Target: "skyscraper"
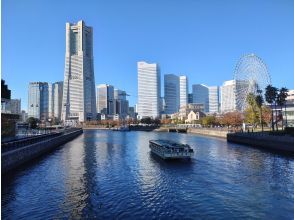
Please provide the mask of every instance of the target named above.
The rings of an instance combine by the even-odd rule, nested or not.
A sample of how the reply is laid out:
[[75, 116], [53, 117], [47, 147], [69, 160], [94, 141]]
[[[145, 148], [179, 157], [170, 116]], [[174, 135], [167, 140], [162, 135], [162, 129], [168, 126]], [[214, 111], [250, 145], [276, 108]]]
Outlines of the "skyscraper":
[[219, 87], [217, 86], [210, 86], [209, 88], [208, 86], [209, 92], [209, 112], [212, 113], [218, 113], [219, 111]]
[[188, 80], [187, 76], [181, 75], [183, 76], [179, 76], [180, 92], [180, 107], [185, 106], [188, 104]]
[[209, 112], [209, 91], [207, 86], [202, 84], [196, 84], [192, 86], [193, 94], [193, 103], [202, 104], [204, 104], [204, 110], [205, 112]]
[[189, 105], [191, 103], [193, 103], [193, 93], [189, 93], [188, 96], [188, 101]]
[[33, 117], [42, 120], [47, 120], [48, 116], [48, 83], [44, 82], [31, 82], [30, 84], [29, 82], [28, 101], [28, 117]]
[[137, 63], [138, 73], [138, 116], [140, 119], [146, 117], [156, 118], [160, 116], [160, 103], [161, 91], [160, 74], [160, 70], [158, 64], [154, 63], [150, 64], [143, 61]]
[[66, 44], [65, 65], [62, 108], [62, 119], [66, 122], [82, 122], [86, 120], [95, 119], [96, 117], [96, 109], [95, 86], [93, 58], [93, 32], [92, 27], [87, 27], [83, 21], [80, 21], [76, 24], [66, 23]]
[[111, 85], [105, 84], [101, 84], [97, 86], [97, 107], [98, 113], [112, 115], [114, 114], [114, 87]]
[[63, 89], [63, 82], [61, 81], [59, 82], [55, 82], [53, 85], [54, 91], [53, 96], [54, 96], [53, 100], [54, 112], [54, 117], [60, 120], [61, 118], [62, 105]]
[[164, 77], [164, 92], [165, 98], [164, 96], [165, 104], [165, 113], [168, 114], [172, 114], [178, 112], [180, 105], [180, 92], [179, 77], [173, 74], [165, 74]]
[[116, 114], [118, 114], [120, 118], [126, 118], [127, 114], [128, 116], [129, 107], [129, 103], [127, 99], [126, 100], [127, 93], [124, 91], [118, 89], [114, 89], [114, 103], [115, 109], [114, 107], [115, 113]]
[[228, 112], [237, 110], [236, 95], [236, 80], [232, 80], [228, 81], [225, 81], [221, 87], [221, 112]]

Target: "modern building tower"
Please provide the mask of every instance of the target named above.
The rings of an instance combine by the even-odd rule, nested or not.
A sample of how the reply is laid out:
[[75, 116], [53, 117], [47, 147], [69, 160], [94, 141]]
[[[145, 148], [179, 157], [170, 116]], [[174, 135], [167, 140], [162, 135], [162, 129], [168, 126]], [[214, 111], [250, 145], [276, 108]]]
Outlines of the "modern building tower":
[[193, 103], [193, 93], [189, 93], [188, 96], [188, 101], [189, 105], [191, 103]]
[[209, 113], [218, 113], [219, 111], [219, 87], [217, 86], [210, 86], [212, 87], [208, 87], [209, 91]]
[[101, 84], [97, 86], [97, 91], [96, 89], [97, 95], [97, 107], [98, 113], [104, 114], [107, 115], [112, 115], [115, 113], [114, 110], [114, 87], [111, 85], [105, 84]]
[[30, 84], [29, 82], [28, 101], [28, 117], [33, 117], [42, 120], [47, 120], [48, 116], [48, 83], [44, 82], [31, 82]]
[[64, 83], [63, 90], [62, 113], [62, 121], [72, 123], [82, 122], [87, 120], [96, 119], [96, 109], [95, 86], [93, 58], [93, 32], [92, 28], [85, 25], [84, 21], [80, 21], [76, 24], [66, 23], [66, 47], [65, 62]]
[[180, 92], [179, 77], [173, 74], [168, 74], [164, 75], [164, 92], [165, 98], [164, 96], [165, 104], [165, 113], [168, 114], [172, 114], [178, 112], [180, 105]]
[[117, 89], [114, 89], [114, 108], [115, 114], [118, 114], [120, 118], [125, 119], [127, 117], [129, 109], [129, 103], [126, 97], [127, 97], [127, 93], [125, 91]]
[[227, 112], [236, 111], [237, 110], [236, 93], [236, 80], [232, 80], [228, 81], [225, 81], [221, 87], [221, 112], [223, 113]]
[[204, 104], [204, 110], [205, 112], [209, 112], [209, 91], [207, 86], [202, 84], [194, 84], [196, 85], [192, 85], [193, 95], [193, 103], [200, 104]]
[[179, 80], [180, 96], [180, 107], [185, 106], [188, 104], [188, 80], [187, 76], [186, 76], [182, 75], [184, 76], [179, 76]]
[[150, 64], [143, 61], [137, 63], [138, 73], [138, 117], [139, 119], [147, 117], [156, 118], [160, 117], [160, 103], [161, 91], [160, 74], [160, 70], [158, 64], [154, 63]]

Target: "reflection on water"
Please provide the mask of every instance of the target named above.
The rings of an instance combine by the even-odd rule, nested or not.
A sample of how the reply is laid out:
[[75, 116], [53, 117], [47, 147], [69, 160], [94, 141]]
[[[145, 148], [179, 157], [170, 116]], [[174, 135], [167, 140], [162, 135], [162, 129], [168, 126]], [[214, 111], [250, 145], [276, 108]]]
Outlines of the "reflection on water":
[[[35, 218], [108, 218], [131, 219], [170, 218], [174, 219], [189, 218], [249, 218], [264, 219], [268, 218], [285, 219], [294, 219], [294, 161], [292, 156], [279, 155], [257, 149], [235, 144], [229, 144], [225, 140], [187, 134], [147, 132], [118, 132], [89, 130], [79, 137], [53, 152], [7, 176], [2, 177], [2, 219]], [[173, 140], [189, 144], [195, 150], [195, 155], [191, 160], [173, 161], [164, 161], [150, 153], [148, 144], [149, 140], [158, 138]]]

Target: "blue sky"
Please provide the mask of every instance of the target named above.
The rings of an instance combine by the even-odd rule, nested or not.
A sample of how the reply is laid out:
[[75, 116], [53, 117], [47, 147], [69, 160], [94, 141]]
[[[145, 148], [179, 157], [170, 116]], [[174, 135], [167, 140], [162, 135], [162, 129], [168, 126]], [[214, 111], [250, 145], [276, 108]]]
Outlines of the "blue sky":
[[126, 90], [130, 95], [129, 99], [132, 106], [137, 101], [137, 61], [158, 62], [161, 68], [162, 80], [163, 85], [163, 74], [171, 73], [178, 74], [184, 74], [189, 77], [190, 91], [192, 84], [201, 83], [209, 85], [221, 85], [223, 81], [233, 79], [234, 67], [243, 54], [254, 53], [261, 57], [267, 65], [274, 85], [278, 87], [284, 86], [294, 90], [294, 0], [260, 0], [256, 1], [246, 0], [213, 0], [119, 0], [115, 1], [109, 0], [102, 1], [96, 0], [81, 1], [69, 0], [2, 0], [2, 64], [1, 73], [12, 91], [12, 98], [22, 98], [22, 109], [27, 109], [28, 83], [32, 81], [39, 81], [52, 82], [63, 80], [65, 48], [65, 23], [70, 22], [74, 23], [82, 19], [94, 29], [94, 67], [96, 84], [105, 83], [111, 84], [118, 88]]

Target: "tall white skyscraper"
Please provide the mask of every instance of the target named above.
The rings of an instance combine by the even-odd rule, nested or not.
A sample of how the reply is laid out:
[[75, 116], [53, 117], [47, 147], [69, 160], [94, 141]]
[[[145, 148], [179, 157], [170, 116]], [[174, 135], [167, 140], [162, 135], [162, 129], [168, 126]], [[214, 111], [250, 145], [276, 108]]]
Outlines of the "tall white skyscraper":
[[96, 119], [96, 109], [95, 86], [93, 58], [93, 32], [92, 27], [87, 27], [83, 21], [80, 21], [76, 24], [66, 23], [66, 44], [65, 65], [62, 110], [62, 118], [64, 122], [69, 121], [81, 122], [92, 119]]
[[204, 110], [205, 112], [209, 112], [209, 91], [207, 86], [202, 84], [194, 84], [196, 85], [192, 85], [193, 95], [193, 103], [200, 104], [204, 104]]
[[156, 118], [160, 116], [160, 103], [161, 91], [160, 74], [160, 70], [158, 64], [154, 63], [150, 64], [143, 61], [137, 63], [138, 73], [138, 116], [140, 119], [146, 117]]
[[212, 113], [218, 113], [219, 111], [219, 87], [217, 86], [210, 86], [212, 87], [208, 87], [209, 91], [209, 112]]
[[183, 76], [179, 76], [180, 92], [180, 107], [182, 106], [186, 106], [188, 103], [188, 80], [187, 76], [181, 75]]
[[232, 80], [228, 81], [225, 81], [221, 87], [221, 112], [228, 112], [237, 110], [236, 99], [236, 80]]
[[164, 77], [164, 92], [165, 98], [164, 96], [165, 104], [165, 113], [168, 114], [172, 114], [178, 112], [180, 105], [180, 92], [179, 77], [173, 74], [165, 74]]

